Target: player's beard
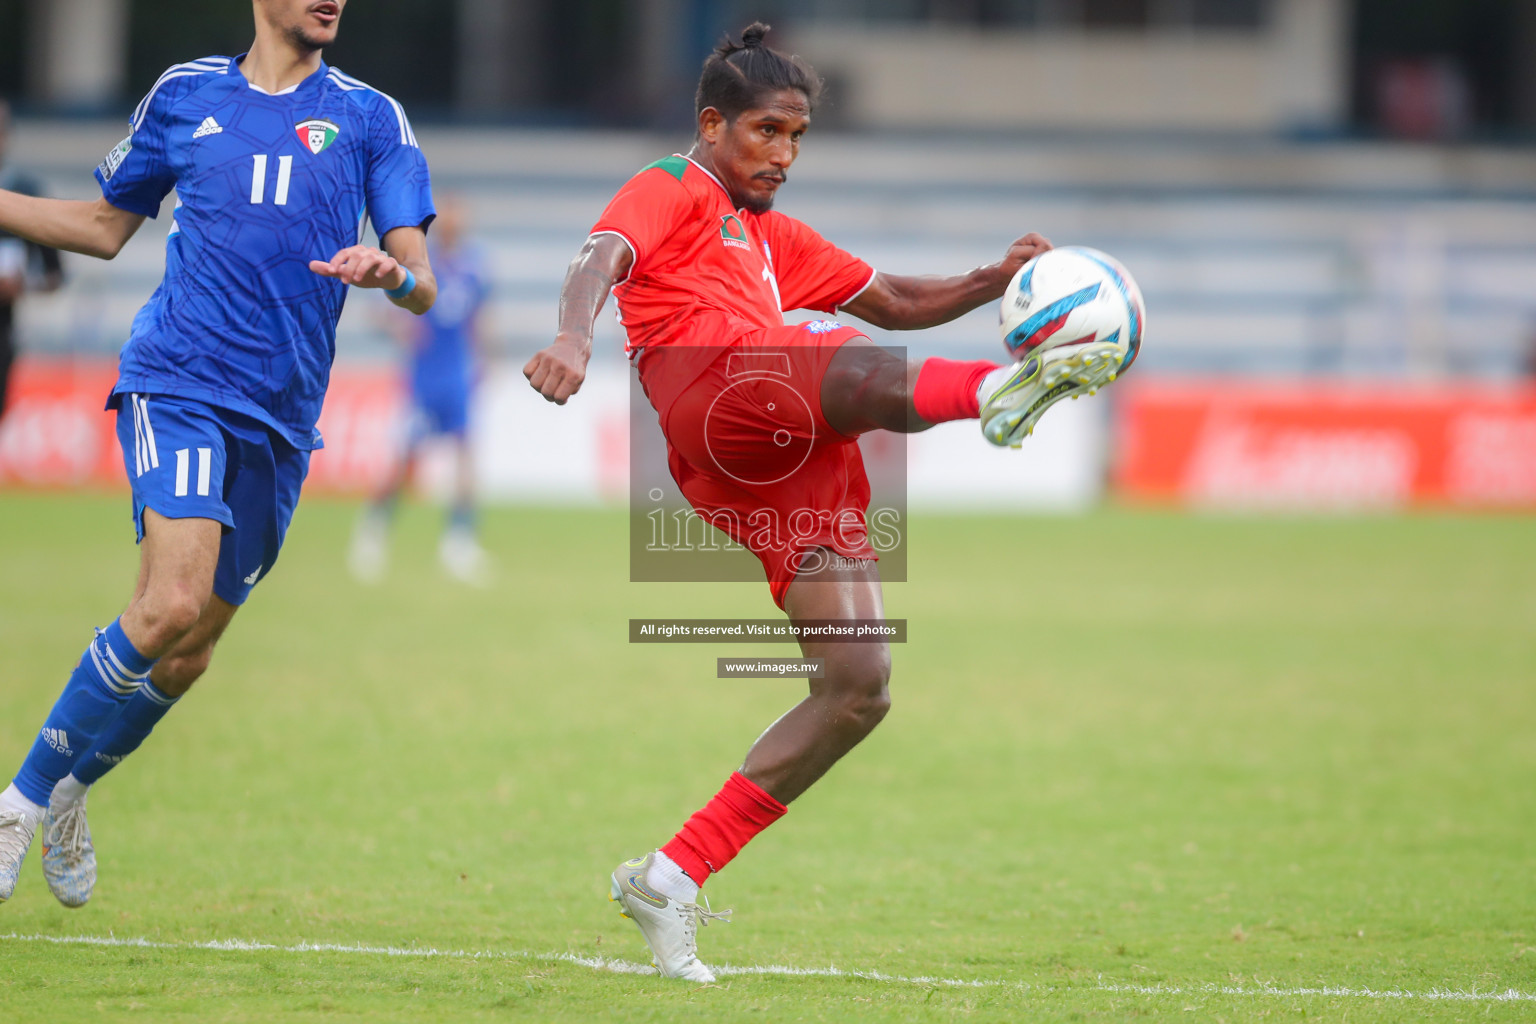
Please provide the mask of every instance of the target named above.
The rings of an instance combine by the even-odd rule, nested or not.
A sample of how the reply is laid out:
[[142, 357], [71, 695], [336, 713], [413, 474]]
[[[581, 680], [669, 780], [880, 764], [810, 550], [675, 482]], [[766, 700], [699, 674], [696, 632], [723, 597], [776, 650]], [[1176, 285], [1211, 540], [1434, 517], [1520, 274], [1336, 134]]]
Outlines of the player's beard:
[[[771, 210], [777, 196], [778, 188], [765, 197], [749, 196], [744, 199], [741, 207], [754, 214], [763, 214]], [[782, 180], [779, 187], [782, 188]]]
[[302, 25], [294, 25], [286, 28], [284, 34], [289, 42], [295, 49], [312, 52], [322, 50], [335, 39], [319, 39], [310, 35]]

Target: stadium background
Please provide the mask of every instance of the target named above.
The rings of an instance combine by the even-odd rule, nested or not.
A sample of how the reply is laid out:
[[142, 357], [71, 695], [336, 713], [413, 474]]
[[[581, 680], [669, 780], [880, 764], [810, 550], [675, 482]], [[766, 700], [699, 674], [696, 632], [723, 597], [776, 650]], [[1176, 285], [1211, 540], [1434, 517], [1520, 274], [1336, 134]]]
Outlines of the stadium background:
[[[359, 496], [389, 455], [395, 356], [378, 296], [353, 295], [343, 325], [327, 441], [280, 564], [238, 618], [204, 683], [90, 799], [103, 879], [89, 907], [67, 912], [50, 900], [32, 858], [0, 918], [0, 1016], [6, 1019], [595, 1020], [1529, 1019], [1536, 988], [1535, 768], [1536, 406], [1528, 380], [1536, 323], [1536, 4], [1526, 0], [765, 0], [761, 3], [352, 0], [332, 62], [406, 102], [440, 188], [465, 196], [494, 268], [490, 377], [480, 412], [484, 540], [502, 571], [487, 591], [453, 585], [432, 563], [438, 512], [408, 504], [387, 582], [366, 588], [343, 571]], [[697, 807], [757, 732], [797, 696], [798, 681], [731, 684], [713, 678], [716, 655], [785, 655], [785, 647], [626, 644], [630, 617], [773, 615], [763, 586], [628, 583], [623, 492], [628, 391], [616, 324], [604, 313], [590, 388], [563, 410], [536, 401], [517, 370], [549, 336], [561, 274], [600, 206], [633, 169], [687, 144], [691, 80], [710, 39], [759, 15], [829, 78], [830, 94], [781, 204], [883, 269], [933, 273], [987, 262], [1026, 228], [1122, 256], [1146, 289], [1152, 327], [1137, 371], [1098, 397], [1054, 410], [1022, 452], [990, 452], [963, 423], [913, 443], [911, 581], [886, 590], [912, 641], [893, 649], [895, 708], [880, 730], [710, 886], [737, 921], [705, 932], [704, 958], [735, 970], [718, 990], [684, 990], [590, 968], [639, 969], [641, 940], [603, 901], [606, 871]], [[129, 319], [159, 278], [168, 209], [111, 264], [72, 257], [65, 291], [22, 301], [17, 403], [0, 428], [0, 761], [15, 763], [90, 626], [110, 619], [135, 578], [120, 460], [100, 405]], [[39, 173], [56, 196], [94, 197], [90, 170], [122, 135], [127, 110], [167, 64], [248, 44], [247, 6], [174, 0], [0, 0], [0, 88], [19, 112], [7, 163]], [[937, 330], [895, 337], [915, 351], [981, 357], [1000, 353], [990, 310]]]
[[[403, 99], [413, 115], [439, 190], [463, 195], [492, 262], [493, 295], [484, 330], [492, 358], [479, 404], [480, 474], [492, 499], [591, 502], [623, 496], [627, 393], [617, 325], [605, 311], [587, 398], [557, 412], [527, 401], [516, 369], [547, 339], [564, 266], [606, 198], [637, 167], [688, 142], [690, 80], [711, 39], [755, 13], [777, 23], [778, 40], [810, 58], [829, 81], [829, 97], [781, 207], [881, 268], [896, 272], [954, 271], [992, 259], [1012, 234], [1028, 229], [1116, 253], [1140, 278], [1151, 312], [1147, 353], [1114, 398], [1054, 412], [1024, 459], [983, 449], [958, 425], [912, 440], [911, 500], [960, 507], [1087, 507], [1106, 494], [1205, 505], [1392, 508], [1411, 503], [1536, 507], [1536, 405], [1520, 384], [1536, 362], [1536, 181], [1536, 74], [1522, 58], [1536, 34], [1531, 3], [1350, 3], [1341, 0], [961, 0], [891, 3], [797, 0], [762, 3], [412, 3], [355, 4], [331, 61]], [[249, 30], [244, 5], [4, 0], [1, 90], [17, 97], [19, 116], [10, 160], [63, 197], [95, 194], [89, 170], [120, 133], [120, 114], [166, 65], [191, 54], [239, 51]], [[71, 259], [69, 289], [21, 303], [18, 336], [27, 354], [0, 441], [0, 482], [50, 485], [117, 482], [116, 452], [96, 402], [132, 315], [159, 275], [166, 215], [110, 263]], [[394, 436], [393, 343], [377, 296], [355, 296], [340, 327], [336, 386], [322, 426], [331, 449], [314, 464], [313, 489], [364, 490], [384, 470]], [[895, 339], [919, 353], [996, 356], [990, 309], [945, 327]], [[538, 433], [539, 446], [504, 443]]]

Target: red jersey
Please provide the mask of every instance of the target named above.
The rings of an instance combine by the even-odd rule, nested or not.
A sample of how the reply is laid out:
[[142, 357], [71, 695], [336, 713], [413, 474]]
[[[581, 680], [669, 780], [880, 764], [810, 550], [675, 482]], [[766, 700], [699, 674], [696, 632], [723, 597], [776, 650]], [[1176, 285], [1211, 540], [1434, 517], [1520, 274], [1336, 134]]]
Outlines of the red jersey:
[[727, 345], [744, 333], [783, 325], [783, 311], [803, 308], [832, 313], [862, 292], [875, 277], [872, 267], [828, 242], [804, 223], [775, 211], [759, 214], [735, 207], [722, 183], [696, 163], [678, 154], [645, 167], [618, 192], [593, 228], [591, 234], [612, 233], [624, 238], [635, 256], [629, 275], [613, 289], [620, 320], [627, 330], [627, 351], [670, 344]]

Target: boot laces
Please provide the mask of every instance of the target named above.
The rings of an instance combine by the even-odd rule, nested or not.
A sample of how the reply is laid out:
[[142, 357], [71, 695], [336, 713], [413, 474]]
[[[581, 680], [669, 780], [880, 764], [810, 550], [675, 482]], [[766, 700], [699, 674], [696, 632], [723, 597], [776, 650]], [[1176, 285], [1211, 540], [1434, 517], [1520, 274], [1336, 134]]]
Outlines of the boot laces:
[[83, 855], [89, 836], [83, 800], [67, 807], [53, 816], [44, 838], [45, 846], [61, 851], [66, 863], [73, 864], [79, 861]]
[[684, 924], [684, 933], [689, 953], [696, 958], [696, 939], [698, 928], [707, 926], [711, 920], [729, 923], [733, 912], [731, 908], [721, 912], [713, 912], [709, 905], [708, 898], [701, 895], [704, 904], [680, 902], [677, 905]]

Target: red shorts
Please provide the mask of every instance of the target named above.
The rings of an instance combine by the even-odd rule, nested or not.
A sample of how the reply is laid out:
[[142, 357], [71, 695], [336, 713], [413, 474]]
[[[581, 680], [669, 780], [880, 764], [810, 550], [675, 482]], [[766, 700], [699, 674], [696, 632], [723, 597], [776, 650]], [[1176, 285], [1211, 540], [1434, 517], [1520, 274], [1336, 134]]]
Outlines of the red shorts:
[[871, 493], [857, 439], [835, 432], [823, 415], [820, 398], [822, 379], [835, 352], [851, 339], [864, 337], [864, 331], [825, 320], [757, 330], [713, 351], [713, 359], [689, 345], [647, 348], [639, 363], [641, 382], [657, 411], [667, 443], [671, 474], [698, 514], [750, 550], [762, 561], [775, 602], [782, 608], [787, 589], [800, 572], [806, 551], [823, 547], [851, 559], [876, 559], [867, 537], [866, 513]]

